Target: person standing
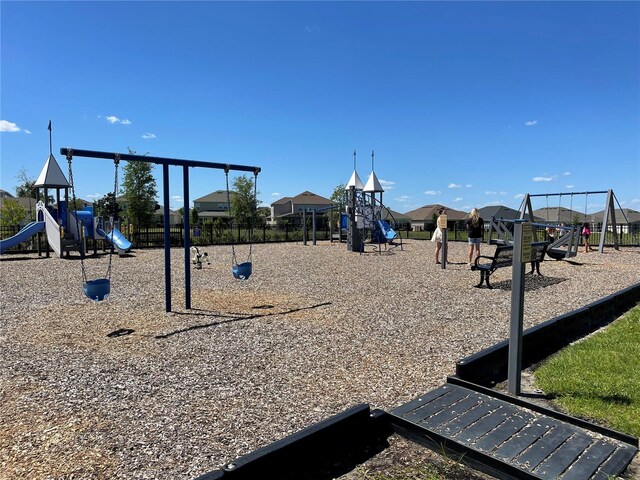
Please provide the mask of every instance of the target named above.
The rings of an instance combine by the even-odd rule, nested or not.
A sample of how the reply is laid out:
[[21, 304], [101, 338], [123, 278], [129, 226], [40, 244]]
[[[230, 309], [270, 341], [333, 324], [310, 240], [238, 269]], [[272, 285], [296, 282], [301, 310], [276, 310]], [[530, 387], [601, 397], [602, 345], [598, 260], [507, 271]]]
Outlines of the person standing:
[[582, 225], [582, 229], [581, 234], [584, 240], [585, 250], [585, 252], [589, 252], [591, 250], [590, 247], [589, 241], [590, 235], [590, 230], [589, 223], [585, 221]]
[[466, 229], [468, 234], [469, 252], [468, 256], [469, 260], [469, 266], [473, 266], [473, 254], [475, 249], [475, 257], [477, 258], [480, 254], [480, 244], [483, 236], [484, 228], [484, 222], [476, 208], [473, 208], [468, 218], [465, 223]]
[[[436, 264], [441, 264], [440, 258], [439, 258], [443, 243], [443, 238], [442, 231], [440, 227], [443, 218], [446, 218], [446, 209], [439, 209], [439, 215], [438, 219], [436, 223], [436, 228], [431, 239], [431, 241], [436, 243], [435, 260]], [[449, 260], [445, 259], [445, 263]]]

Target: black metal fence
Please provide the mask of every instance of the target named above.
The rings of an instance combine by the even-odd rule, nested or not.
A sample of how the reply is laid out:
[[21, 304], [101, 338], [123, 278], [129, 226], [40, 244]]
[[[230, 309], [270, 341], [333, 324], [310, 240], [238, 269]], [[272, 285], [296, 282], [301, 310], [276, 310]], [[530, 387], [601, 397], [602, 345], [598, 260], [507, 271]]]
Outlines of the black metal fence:
[[[190, 229], [191, 244], [197, 246], [219, 245], [233, 243], [237, 244], [250, 243], [297, 242], [303, 241], [305, 235], [302, 226], [265, 226], [251, 230], [243, 225], [234, 227], [232, 233], [228, 228], [218, 226], [214, 224], [205, 224]], [[132, 243], [134, 248], [159, 248], [164, 246], [164, 227], [155, 227], [128, 229], [123, 226], [122, 232]], [[618, 226], [619, 246], [640, 246], [640, 235], [636, 233], [629, 233], [625, 231], [625, 226]], [[433, 230], [412, 231], [408, 225], [400, 233], [404, 239], [421, 240], [430, 240], [433, 234]], [[184, 245], [185, 232], [182, 225], [170, 227], [170, 241], [172, 247], [179, 247]], [[7, 250], [13, 252], [32, 252], [37, 250], [37, 235]], [[451, 228], [447, 229], [447, 237], [449, 241], [467, 241], [467, 231], [454, 224]], [[316, 229], [316, 240], [321, 241], [331, 239], [331, 233], [328, 224]], [[16, 227], [0, 226], [0, 238], [5, 239], [18, 233], [20, 228]], [[590, 241], [591, 245], [595, 246], [599, 244], [601, 232], [592, 229]], [[88, 239], [87, 249], [91, 251], [95, 248], [106, 248], [99, 240], [94, 247], [94, 239]], [[605, 245], [613, 245], [614, 237], [613, 232], [609, 231], [605, 233]], [[312, 239], [312, 228], [308, 225], [306, 231], [306, 237], [309, 243]], [[339, 232], [335, 228], [333, 234], [336, 239]], [[487, 242], [486, 231], [482, 241]], [[347, 236], [343, 234], [343, 240]]]

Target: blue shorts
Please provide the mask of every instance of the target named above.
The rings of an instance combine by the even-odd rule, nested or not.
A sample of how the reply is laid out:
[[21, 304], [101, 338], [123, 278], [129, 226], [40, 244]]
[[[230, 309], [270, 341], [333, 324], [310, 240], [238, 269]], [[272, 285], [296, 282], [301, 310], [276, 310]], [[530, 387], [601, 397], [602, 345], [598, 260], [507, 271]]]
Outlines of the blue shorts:
[[480, 238], [469, 238], [468, 241], [469, 244], [472, 245], [480, 245], [482, 239]]

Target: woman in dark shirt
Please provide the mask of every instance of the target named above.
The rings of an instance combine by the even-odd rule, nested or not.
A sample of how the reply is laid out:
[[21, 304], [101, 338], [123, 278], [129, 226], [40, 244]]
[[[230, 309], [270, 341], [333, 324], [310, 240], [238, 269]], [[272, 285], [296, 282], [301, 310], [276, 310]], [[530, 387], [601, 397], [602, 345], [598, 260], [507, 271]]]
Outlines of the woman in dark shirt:
[[476, 258], [480, 255], [480, 243], [483, 236], [484, 226], [484, 222], [476, 208], [473, 208], [468, 219], [467, 219], [465, 224], [468, 233], [469, 253], [469, 266], [473, 266], [473, 252], [475, 248]]

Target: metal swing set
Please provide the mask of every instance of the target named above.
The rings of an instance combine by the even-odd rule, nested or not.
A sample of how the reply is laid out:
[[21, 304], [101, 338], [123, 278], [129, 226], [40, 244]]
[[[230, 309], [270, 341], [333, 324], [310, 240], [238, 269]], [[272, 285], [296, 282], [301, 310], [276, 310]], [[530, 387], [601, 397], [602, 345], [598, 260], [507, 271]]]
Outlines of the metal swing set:
[[[83, 157], [105, 159], [116, 161], [136, 161], [162, 165], [163, 179], [164, 229], [164, 247], [165, 259], [164, 263], [165, 283], [165, 307], [166, 313], [172, 311], [171, 291], [171, 265], [170, 250], [171, 244], [169, 220], [170, 216], [169, 206], [170, 202], [169, 185], [169, 166], [180, 166], [183, 170], [183, 184], [184, 212], [190, 212], [189, 185], [189, 167], [194, 167], [224, 170], [227, 176], [227, 192], [228, 190], [228, 171], [236, 171], [253, 172], [255, 180], [262, 168], [255, 166], [238, 165], [179, 159], [95, 151], [70, 148], [60, 148], [60, 154], [66, 156], [70, 164], [73, 157]], [[189, 215], [184, 215], [184, 231], [185, 309], [191, 309], [191, 279], [190, 270], [191, 266], [190, 243], [190, 222]], [[251, 246], [248, 261], [238, 265], [235, 256], [235, 249], [232, 241], [232, 273], [235, 278], [247, 279], [251, 273]], [[100, 285], [100, 292], [107, 292], [99, 300], [106, 298], [110, 290], [110, 277], [111, 263], [110, 261], [107, 277], [95, 283]], [[86, 274], [83, 267], [83, 280], [87, 285]], [[256, 190], [254, 180], [254, 195]]]
[[[583, 215], [583, 222], [589, 223], [587, 217], [587, 211], [589, 195], [607, 194], [602, 223], [599, 245], [598, 250], [600, 254], [604, 252], [605, 233], [610, 225], [613, 233], [613, 245], [615, 250], [619, 250], [619, 241], [616, 223], [616, 219], [615, 204], [617, 203], [624, 217], [624, 213], [612, 189], [604, 191], [567, 192], [561, 193], [525, 195], [519, 210], [521, 219], [529, 219], [529, 221], [535, 221], [531, 204], [531, 197], [545, 197], [547, 202], [546, 216], [549, 212], [548, 201], [549, 197], [557, 196], [559, 200], [558, 215], [560, 215], [562, 196], [569, 196], [571, 201], [570, 212], [573, 205], [573, 195], [585, 195], [585, 207]], [[562, 257], [567, 258], [576, 256], [581, 232], [580, 228], [572, 224], [574, 219], [567, 219], [569, 230], [561, 228], [562, 234], [559, 238], [550, 244], [548, 251], [550, 256], [557, 259]], [[557, 218], [557, 223], [562, 223], [560, 218]]]
[[[616, 217], [615, 204], [617, 204], [623, 216], [626, 216], [612, 190], [600, 191], [570, 192], [538, 194], [526, 194], [519, 208], [519, 218], [529, 220], [534, 226], [534, 242], [539, 240], [538, 235], [540, 230], [550, 229], [555, 233], [547, 249], [547, 255], [557, 260], [572, 258], [576, 256], [580, 242], [581, 226], [575, 224], [575, 218], [569, 218], [573, 213], [573, 197], [579, 195], [585, 195], [585, 201], [582, 222], [589, 223], [587, 210], [589, 195], [607, 194], [598, 249], [601, 254], [604, 250], [605, 238], [605, 232], [610, 228], [613, 234], [613, 248], [619, 250], [619, 240], [616, 225]], [[513, 235], [507, 224], [499, 219], [492, 219], [489, 230], [489, 242], [493, 244], [492, 233], [496, 231], [499, 243], [511, 244], [513, 240]], [[534, 215], [531, 200], [535, 197], [545, 197], [546, 202], [545, 217], [545, 223], [535, 221], [540, 218]], [[558, 197], [557, 216], [553, 222], [549, 217], [550, 205], [549, 207], [549, 197]], [[570, 197], [570, 207], [566, 211], [562, 206], [562, 198]], [[568, 216], [563, 219], [562, 214], [565, 210]]]

